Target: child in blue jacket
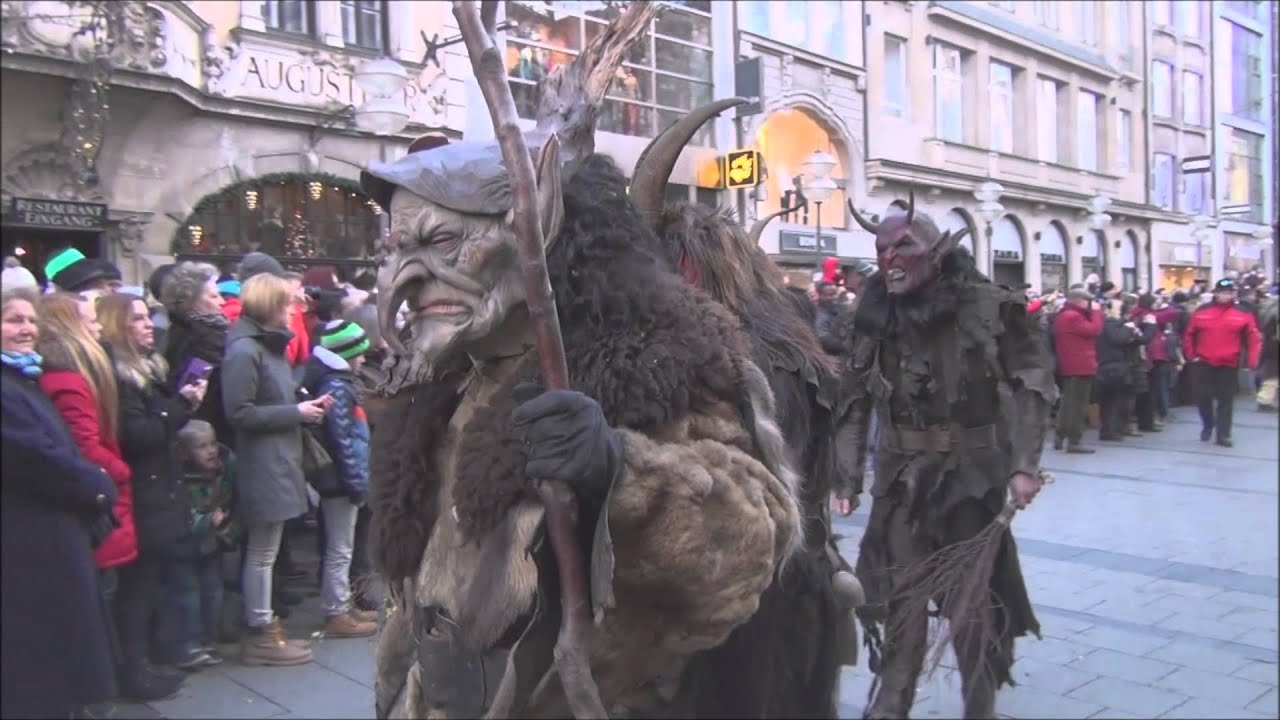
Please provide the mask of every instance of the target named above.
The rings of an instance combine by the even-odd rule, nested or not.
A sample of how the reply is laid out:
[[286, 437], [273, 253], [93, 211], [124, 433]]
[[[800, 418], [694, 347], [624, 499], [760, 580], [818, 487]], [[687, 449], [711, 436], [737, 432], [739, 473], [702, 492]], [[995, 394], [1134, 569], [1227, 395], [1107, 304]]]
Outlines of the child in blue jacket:
[[368, 637], [377, 631], [377, 614], [353, 607], [349, 576], [358, 508], [363, 502], [369, 486], [369, 426], [355, 384], [355, 374], [363, 364], [371, 343], [359, 325], [345, 320], [334, 320], [317, 327], [319, 337], [305, 371], [303, 385], [313, 398], [330, 396], [332, 401], [321, 424], [315, 431], [333, 463], [333, 471], [322, 478], [309, 478], [321, 499], [320, 511], [323, 518], [325, 541], [322, 577], [322, 600], [327, 619], [324, 630], [326, 637]]

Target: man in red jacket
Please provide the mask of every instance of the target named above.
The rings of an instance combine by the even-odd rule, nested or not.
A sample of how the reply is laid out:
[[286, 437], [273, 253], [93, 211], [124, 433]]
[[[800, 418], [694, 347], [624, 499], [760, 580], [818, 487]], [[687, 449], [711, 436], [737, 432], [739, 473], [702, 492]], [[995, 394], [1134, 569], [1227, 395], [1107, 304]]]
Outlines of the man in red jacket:
[[1247, 368], [1256, 369], [1259, 363], [1262, 338], [1253, 314], [1239, 307], [1236, 302], [1236, 285], [1232, 279], [1223, 279], [1215, 283], [1212, 302], [1199, 308], [1192, 316], [1186, 334], [1185, 345], [1187, 360], [1197, 366], [1198, 405], [1202, 423], [1201, 441], [1208, 442], [1217, 432], [1217, 445], [1232, 448], [1231, 433], [1234, 398], [1237, 391], [1241, 355], [1247, 351]]
[[1061, 392], [1054, 448], [1060, 451], [1066, 443], [1068, 453], [1090, 454], [1095, 451], [1082, 445], [1081, 440], [1086, 424], [1088, 408], [1094, 378], [1098, 369], [1096, 342], [1103, 326], [1103, 313], [1086, 289], [1074, 289], [1069, 293], [1067, 302], [1054, 320], [1052, 332]]

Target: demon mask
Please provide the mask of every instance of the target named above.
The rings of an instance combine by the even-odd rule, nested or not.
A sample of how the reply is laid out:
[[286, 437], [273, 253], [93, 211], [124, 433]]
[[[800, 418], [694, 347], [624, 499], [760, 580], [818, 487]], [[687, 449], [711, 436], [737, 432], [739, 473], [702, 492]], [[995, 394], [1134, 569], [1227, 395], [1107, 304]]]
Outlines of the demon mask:
[[879, 224], [870, 223], [849, 201], [849, 209], [860, 226], [874, 235], [879, 269], [883, 275], [889, 295], [908, 296], [932, 284], [939, 275], [944, 257], [955, 249], [967, 230], [940, 232], [928, 215], [914, 212], [914, 193], [910, 193], [905, 212], [888, 214]]
[[[498, 331], [518, 350], [523, 339], [522, 328], [503, 327], [514, 311], [522, 306], [525, 298], [512, 222], [512, 194], [497, 142], [464, 142], [453, 144], [435, 144], [392, 163], [371, 166], [361, 177], [364, 190], [391, 213], [390, 253], [379, 270], [379, 323], [391, 349], [399, 356], [411, 358], [409, 377], [426, 381], [441, 362], [461, 351], [478, 356], [501, 354], [507, 345], [495, 342]], [[556, 235], [562, 217], [561, 166], [556, 143], [544, 143], [536, 159], [537, 195], [544, 236], [549, 243]], [[407, 306], [405, 325], [409, 339], [406, 349], [393, 324], [400, 306]]]

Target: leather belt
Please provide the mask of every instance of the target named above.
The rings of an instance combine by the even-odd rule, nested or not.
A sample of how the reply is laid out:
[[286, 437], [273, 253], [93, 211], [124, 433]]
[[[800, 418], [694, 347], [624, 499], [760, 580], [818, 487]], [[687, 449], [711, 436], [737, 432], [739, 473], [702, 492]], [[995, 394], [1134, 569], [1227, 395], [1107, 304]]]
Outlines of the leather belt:
[[946, 453], [961, 449], [972, 449], [994, 447], [998, 444], [997, 427], [993, 424], [975, 427], [963, 427], [955, 425], [932, 425], [925, 428], [910, 428], [886, 424], [881, 428], [880, 443], [885, 450], [911, 452], [929, 452]]

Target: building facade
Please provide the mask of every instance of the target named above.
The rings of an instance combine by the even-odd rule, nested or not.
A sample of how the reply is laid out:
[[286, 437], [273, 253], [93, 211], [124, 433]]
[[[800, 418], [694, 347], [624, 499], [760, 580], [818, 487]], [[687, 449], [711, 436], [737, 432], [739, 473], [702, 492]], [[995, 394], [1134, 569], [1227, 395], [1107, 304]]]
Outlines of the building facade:
[[832, 1], [797, 3], [769, 1], [741, 1], [724, 5], [736, 5], [738, 68], [754, 69], [759, 78], [759, 111], [740, 120], [736, 146], [758, 149], [764, 170], [761, 184], [741, 197], [747, 223], [797, 204], [797, 190], [803, 190], [805, 163], [817, 150], [827, 154], [836, 162], [829, 175], [837, 187], [822, 203], [811, 202], [807, 208], [783, 216], [766, 227], [760, 238], [761, 247], [800, 285], [806, 284], [824, 256], [837, 256], [847, 267], [860, 258], [875, 257], [869, 236], [854, 224], [847, 208], [847, 199], [860, 203], [865, 196], [865, 116], [867, 76], [862, 27], [865, 3]]
[[1272, 278], [1275, 267], [1274, 225], [1277, 209], [1273, 190], [1276, 185], [1277, 129], [1274, 76], [1276, 5], [1272, 2], [1242, 0], [1213, 2], [1212, 29], [1214, 41], [1215, 149], [1213, 160], [1218, 227], [1222, 249], [1220, 266], [1214, 268], [1218, 273], [1241, 275], [1259, 269]]
[[[440, 64], [424, 63], [419, 30], [449, 36], [452, 19], [444, 5], [412, 2], [260, 2], [129, 2], [113, 3], [5, 2], [3, 23], [3, 173], [5, 254], [19, 253], [37, 275], [48, 252], [68, 243], [117, 262], [129, 282], [140, 281], [176, 255], [226, 263], [255, 248], [283, 256], [297, 264], [335, 260], [350, 265], [371, 265], [383, 211], [358, 192], [358, 173], [369, 161], [393, 159], [417, 136], [429, 130], [458, 138], [465, 120], [461, 73], [467, 62], [455, 47], [440, 53]], [[354, 76], [367, 61], [389, 56], [408, 71], [408, 86], [393, 100], [410, 119], [404, 130], [388, 136], [358, 130], [351, 112], [366, 101]], [[87, 213], [99, 221], [73, 228], [55, 216]], [[53, 208], [57, 212], [23, 213], [23, 207]]]
[[970, 231], [964, 243], [974, 251], [980, 267], [1000, 283], [1046, 291], [1096, 279], [1136, 289], [1149, 281], [1149, 223], [1156, 215], [1146, 202], [1144, 159], [1147, 153], [1142, 125], [1144, 85], [1141, 69], [1142, 3], [970, 2], [875, 2], [868, 5], [867, 46], [869, 63], [867, 180], [869, 191], [863, 211], [876, 217], [914, 191], [917, 205], [939, 219], [942, 229]]

